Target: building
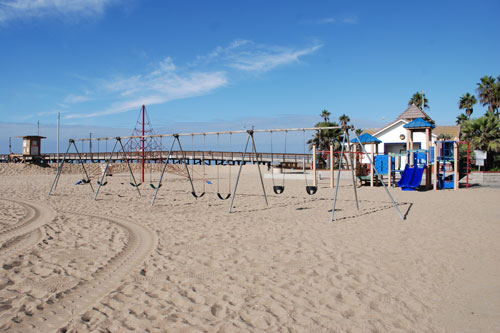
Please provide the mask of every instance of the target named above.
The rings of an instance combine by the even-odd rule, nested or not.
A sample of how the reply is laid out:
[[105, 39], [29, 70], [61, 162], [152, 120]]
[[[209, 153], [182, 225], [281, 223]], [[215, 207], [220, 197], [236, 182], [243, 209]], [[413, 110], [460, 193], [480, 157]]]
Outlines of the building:
[[35, 135], [31, 136], [23, 136], [23, 148], [22, 155], [25, 156], [40, 156], [41, 154], [41, 140], [46, 138], [46, 137]]
[[[411, 105], [393, 121], [380, 129], [379, 128], [365, 131], [381, 141], [378, 145], [378, 154], [386, 154], [390, 153], [397, 154], [404, 154], [407, 150], [409, 140], [408, 131], [404, 126], [409, 123], [419, 118], [424, 120], [433, 124], [434, 122], [426, 113], [414, 105]], [[431, 144], [435, 142], [440, 134], [446, 134], [453, 140], [459, 140], [460, 126], [436, 126], [431, 133]], [[415, 131], [413, 134], [413, 149], [428, 149], [428, 139], [425, 131]], [[398, 166], [403, 167], [406, 163], [406, 158], [403, 156]], [[368, 152], [371, 152], [371, 145], [365, 147]], [[363, 160], [364, 163], [368, 161]]]

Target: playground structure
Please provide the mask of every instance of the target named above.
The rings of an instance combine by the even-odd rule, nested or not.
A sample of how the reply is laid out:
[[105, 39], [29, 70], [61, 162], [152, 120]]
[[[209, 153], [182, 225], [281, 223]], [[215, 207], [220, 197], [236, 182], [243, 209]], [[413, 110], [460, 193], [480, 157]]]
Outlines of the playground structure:
[[[170, 134], [161, 134], [108, 138], [92, 138], [70, 139], [68, 146], [49, 191], [49, 196], [56, 189], [66, 157], [72, 147], [76, 152], [76, 156], [80, 155], [75, 141], [108, 140], [114, 140], [114, 146], [107, 159], [106, 165], [100, 178], [97, 189], [95, 193], [94, 200], [97, 200], [101, 187], [105, 185], [106, 172], [113, 157], [117, 152], [126, 163], [131, 179], [130, 184], [140, 196], [139, 184], [136, 180], [129, 162], [129, 157], [121, 140], [137, 138], [143, 141], [147, 138], [172, 138], [171, 144], [167, 156], [162, 156], [163, 166], [159, 180], [156, 186], [152, 186], [155, 190], [151, 205], [154, 205], [158, 192], [162, 187], [167, 166], [175, 161], [172, 157], [176, 143], [181, 154], [176, 159], [178, 164], [182, 164], [190, 184], [193, 196], [197, 199], [202, 196], [195, 191], [193, 183], [192, 174], [189, 170], [188, 165], [191, 161], [184, 150], [181, 141], [181, 137], [189, 137], [215, 135], [219, 136], [226, 134], [231, 135], [240, 133], [247, 135], [245, 147], [241, 155], [241, 161], [232, 192], [225, 199], [231, 198], [229, 213], [231, 213], [234, 201], [237, 194], [238, 186], [244, 165], [248, 162], [257, 165], [265, 204], [268, 205], [267, 196], [260, 167], [263, 163], [262, 154], [257, 151], [254, 137], [255, 133], [267, 133], [301, 131], [322, 131], [332, 129], [342, 129], [343, 132], [340, 157], [345, 156], [344, 151], [349, 158], [350, 166], [354, 165], [352, 150], [352, 146], [349, 142], [349, 130], [354, 131], [354, 127], [329, 127], [295, 128], [284, 129], [248, 130], [217, 132]], [[306, 176], [306, 191], [310, 196], [317, 192], [316, 171], [316, 148], [313, 146], [313, 157], [311, 165], [313, 172], [313, 185], [308, 185]], [[331, 222], [334, 218], [343, 158], [339, 158], [337, 179], [331, 212]], [[371, 168], [379, 178], [394, 207], [401, 219], [405, 219], [387, 188], [376, 168]], [[355, 181], [354, 169], [351, 167], [353, 186], [357, 210], [359, 206]], [[273, 189], [278, 195], [284, 191], [284, 183], [280, 185], [273, 185]], [[82, 167], [86, 181], [90, 182], [90, 178], [80, 157], [79, 162]], [[331, 162], [331, 181], [333, 186], [333, 172], [334, 164]], [[370, 165], [374, 165], [372, 159], [368, 156]], [[333, 161], [333, 147], [331, 146], [331, 153]], [[366, 156], [364, 146], [360, 146]], [[199, 162], [205, 165], [205, 159]], [[247, 155], [253, 156], [249, 161]], [[219, 199], [223, 196], [218, 193]]]
[[[401, 153], [390, 153], [378, 156], [378, 145], [381, 141], [366, 133], [360, 136], [360, 141], [352, 140], [351, 142], [361, 145], [371, 144], [371, 159], [375, 161], [374, 165], [379, 174], [387, 177], [389, 186], [397, 186], [406, 191], [414, 191], [422, 186], [425, 190], [452, 189], [458, 190], [461, 176], [466, 176], [466, 188], [470, 187], [468, 177], [470, 170], [470, 147], [468, 142], [454, 141], [436, 141], [432, 144], [432, 130], [435, 126], [420, 117], [403, 126], [406, 130], [406, 151]], [[425, 132], [425, 141], [422, 149], [415, 149], [416, 144], [413, 139], [414, 132]], [[463, 161], [459, 158], [459, 145], [467, 145], [467, 154]], [[370, 169], [370, 186], [378, 181]], [[357, 177], [361, 180], [368, 180], [368, 175]], [[396, 174], [402, 175], [396, 183]], [[421, 185], [425, 174], [425, 184]]]

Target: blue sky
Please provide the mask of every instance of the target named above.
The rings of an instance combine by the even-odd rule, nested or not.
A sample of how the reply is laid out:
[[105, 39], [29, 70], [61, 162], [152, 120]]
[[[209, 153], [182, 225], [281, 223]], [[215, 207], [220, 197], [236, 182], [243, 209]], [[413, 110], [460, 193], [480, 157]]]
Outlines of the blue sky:
[[[364, 128], [381, 126], [397, 117], [405, 108], [412, 93], [424, 90], [430, 106], [429, 115], [440, 125], [452, 124], [459, 112], [457, 102], [461, 94], [474, 91], [481, 75], [500, 75], [499, 49], [499, 1], [241, 1], [65, 0], [0, 0], [0, 152], [8, 152], [8, 137], [36, 133], [38, 120], [41, 127], [40, 134], [48, 137], [44, 151], [54, 151], [56, 115], [60, 111], [63, 128], [61, 142], [66, 142], [68, 137], [124, 135], [132, 132], [141, 104], [146, 104], [150, 119], [157, 132], [169, 132], [238, 129], [254, 125], [260, 128], [314, 125], [323, 109], [330, 111], [334, 119], [345, 112], [358, 127]], [[485, 110], [478, 104], [473, 115], [481, 115]]]

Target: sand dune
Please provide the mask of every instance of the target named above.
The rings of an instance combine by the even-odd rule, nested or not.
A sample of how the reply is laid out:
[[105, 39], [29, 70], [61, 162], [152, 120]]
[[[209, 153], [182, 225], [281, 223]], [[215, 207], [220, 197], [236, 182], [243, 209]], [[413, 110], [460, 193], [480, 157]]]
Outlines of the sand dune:
[[[500, 331], [500, 212], [498, 208], [499, 189], [482, 188], [454, 191], [406, 192], [390, 189], [407, 220], [402, 223], [382, 188], [358, 188], [360, 210], [356, 210], [353, 187], [342, 179], [335, 222], [329, 222], [333, 194], [326, 179], [322, 181], [316, 196], [306, 195], [303, 180], [288, 180], [283, 195], [273, 194], [271, 179], [264, 179], [270, 205], [264, 203], [256, 167], [244, 167], [232, 214], [228, 214], [229, 202], [216, 198], [216, 171], [208, 166], [206, 177], [195, 167], [195, 190], [207, 193], [196, 201], [192, 196], [190, 184], [183, 176], [168, 174], [153, 208], [150, 204], [154, 194], [148, 180], [158, 181], [159, 173], [152, 173], [139, 188], [141, 196], [130, 186], [127, 173], [115, 173], [102, 188], [97, 201], [89, 185], [75, 185], [82, 173], [71, 165], [63, 175], [53, 196], [47, 195], [56, 170], [0, 166], [0, 231], [2, 272], [0, 276], [0, 328], [15, 332], [40, 331], [166, 332], [260, 332], [279, 331], [310, 332], [425, 331], [437, 332], [456, 331], [487, 332]], [[222, 174], [223, 190], [227, 190], [227, 167]], [[203, 184], [202, 178], [208, 178], [213, 184]], [[232, 184], [237, 171], [234, 166]]]

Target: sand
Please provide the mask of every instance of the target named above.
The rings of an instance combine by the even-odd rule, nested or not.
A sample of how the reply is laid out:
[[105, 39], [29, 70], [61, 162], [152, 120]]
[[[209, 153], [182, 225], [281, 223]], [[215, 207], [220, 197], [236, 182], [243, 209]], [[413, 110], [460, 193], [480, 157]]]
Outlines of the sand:
[[[216, 198], [216, 167], [207, 167], [208, 178], [213, 184], [205, 184], [205, 195], [196, 201], [191, 194], [188, 180], [169, 173], [153, 208], [150, 204], [155, 191], [149, 186], [149, 172], [138, 194], [126, 173], [115, 173], [102, 188], [97, 201], [89, 185], [74, 185], [83, 175], [72, 165], [64, 171], [54, 195], [47, 195], [55, 173], [54, 168], [16, 165], [0, 165], [0, 262], [0, 329], [11, 332], [97, 331], [102, 332], [415, 332], [500, 332], [500, 189], [475, 187], [453, 191], [404, 192], [396, 188], [390, 190], [407, 219], [402, 223], [381, 186], [358, 188], [360, 211], [356, 210], [352, 185], [346, 179], [341, 182], [335, 222], [329, 222], [333, 193], [328, 180], [322, 180], [317, 194], [311, 197], [305, 193], [304, 180], [287, 180], [284, 194], [274, 195], [270, 178], [264, 178], [269, 204], [265, 204], [256, 167], [245, 165], [232, 214], [228, 214], [229, 202]], [[202, 192], [201, 169], [197, 167], [195, 185], [197, 192]], [[227, 190], [227, 171], [225, 167], [220, 191]], [[155, 172], [150, 178], [157, 180], [159, 175]], [[233, 184], [237, 169], [233, 168]]]

